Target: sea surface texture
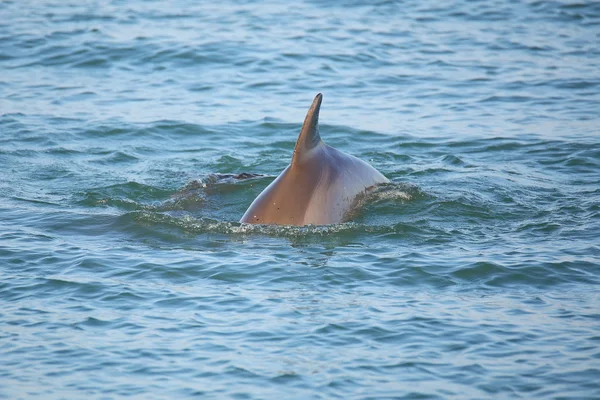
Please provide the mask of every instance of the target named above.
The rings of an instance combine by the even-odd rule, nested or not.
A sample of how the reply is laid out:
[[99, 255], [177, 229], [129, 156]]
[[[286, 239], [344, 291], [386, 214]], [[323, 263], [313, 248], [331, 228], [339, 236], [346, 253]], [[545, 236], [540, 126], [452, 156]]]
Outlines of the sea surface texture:
[[[363, 399], [600, 398], [600, 2], [591, 1], [306, 1], [294, 2], [230, 1], [0, 1], [0, 399], [116, 398]], [[248, 225], [237, 222], [252, 201], [288, 164], [307, 109], [318, 92], [324, 93], [320, 133], [326, 143], [369, 162], [392, 181], [363, 198], [344, 224], [302, 227]]]

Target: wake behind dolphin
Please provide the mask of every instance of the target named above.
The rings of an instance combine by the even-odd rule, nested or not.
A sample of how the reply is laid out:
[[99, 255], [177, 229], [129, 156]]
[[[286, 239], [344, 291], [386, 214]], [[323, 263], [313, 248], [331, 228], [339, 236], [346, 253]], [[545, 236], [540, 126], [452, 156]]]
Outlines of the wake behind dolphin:
[[331, 224], [343, 222], [358, 196], [374, 185], [389, 182], [387, 178], [367, 163], [353, 156], [344, 153], [326, 144], [321, 140], [318, 127], [318, 120], [322, 97], [320, 92], [315, 98], [307, 114], [295, 147], [291, 164], [255, 199], [239, 221], [243, 223], [293, 225], [302, 225], [313, 224], [318, 225]]

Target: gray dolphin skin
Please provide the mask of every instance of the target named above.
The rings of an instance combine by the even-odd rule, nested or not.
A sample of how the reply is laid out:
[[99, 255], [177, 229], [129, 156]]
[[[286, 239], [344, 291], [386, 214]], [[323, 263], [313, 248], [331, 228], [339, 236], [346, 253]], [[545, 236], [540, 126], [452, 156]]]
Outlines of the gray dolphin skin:
[[323, 95], [319, 93], [315, 98], [307, 114], [295, 147], [291, 164], [255, 199], [241, 219], [241, 223], [292, 225], [300, 226], [310, 224], [319, 225], [341, 223], [354, 204], [357, 196], [373, 185], [390, 182], [387, 178], [367, 163], [353, 156], [344, 153], [324, 143], [320, 137], [318, 125], [319, 113]]

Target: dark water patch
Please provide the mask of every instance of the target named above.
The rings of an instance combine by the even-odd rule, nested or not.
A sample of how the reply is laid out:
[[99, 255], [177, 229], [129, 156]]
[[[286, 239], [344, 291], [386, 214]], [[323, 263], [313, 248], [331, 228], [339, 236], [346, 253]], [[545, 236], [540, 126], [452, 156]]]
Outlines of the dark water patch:
[[101, 294], [103, 289], [102, 287], [93, 283], [87, 283], [65, 280], [57, 278], [47, 278], [49, 279], [38, 280], [38, 282], [22, 286], [16, 286], [5, 292], [6, 297], [15, 300], [24, 300], [36, 296], [47, 299], [54, 299], [57, 295], [64, 296], [73, 296], [81, 298], [95, 298]]
[[[176, 135], [177, 136], [200, 136], [204, 138], [217, 136], [218, 132], [208, 127], [176, 121], [163, 120], [154, 122], [147, 128], [148, 133], [162, 133], [166, 136]], [[144, 135], [145, 130], [140, 134]]]
[[[576, 273], [571, 269], [574, 265], [568, 262], [545, 263], [540, 265], [530, 264], [504, 266], [501, 264], [485, 262], [478, 262], [471, 266], [464, 267], [457, 270], [452, 274], [454, 277], [466, 282], [485, 285], [491, 287], [518, 287], [522, 285], [530, 287], [550, 287], [563, 284], [571, 284], [579, 282], [584, 282], [593, 283], [594, 279], [590, 280], [586, 273]], [[591, 265], [580, 264], [583, 269], [589, 269]]]
[[556, 80], [548, 82], [549, 81], [542, 82], [537, 85], [551, 85], [558, 89], [564, 89], [568, 90], [579, 89], [592, 89], [598, 86], [600, 82], [596, 80], [569, 79], [559, 79], [561, 80]]
[[192, 66], [216, 64], [226, 64], [233, 61], [233, 58], [224, 57], [225, 52], [221, 51], [217, 51], [217, 43], [200, 45], [200, 48], [184, 47], [173, 47], [160, 49], [139, 60], [139, 64], [175, 64], [180, 67], [185, 66]]
[[84, 152], [77, 149], [59, 146], [60, 147], [54, 147], [47, 150], [46, 149], [46, 153], [53, 155], [60, 156], [67, 156], [67, 158], [75, 156], [82, 155]]
[[167, 199], [172, 193], [171, 191], [135, 182], [129, 182], [122, 184], [114, 185], [107, 187], [92, 189], [85, 191], [78, 196], [77, 203], [83, 206], [100, 207], [110, 206], [120, 208], [127, 210], [133, 209], [146, 208], [154, 202], [156, 202]]
[[441, 161], [444, 163], [451, 165], [464, 167], [468, 166], [461, 158], [453, 155], [447, 155], [443, 157]]
[[515, 103], [528, 102], [533, 100], [535, 98], [528, 96], [500, 96], [494, 95], [481, 100], [481, 102], [491, 103], [500, 102]]
[[138, 158], [128, 152], [120, 151], [108, 152], [108, 154], [102, 156], [102, 158], [89, 161], [92, 163], [103, 165], [112, 165], [117, 164], [119, 165], [137, 162]]

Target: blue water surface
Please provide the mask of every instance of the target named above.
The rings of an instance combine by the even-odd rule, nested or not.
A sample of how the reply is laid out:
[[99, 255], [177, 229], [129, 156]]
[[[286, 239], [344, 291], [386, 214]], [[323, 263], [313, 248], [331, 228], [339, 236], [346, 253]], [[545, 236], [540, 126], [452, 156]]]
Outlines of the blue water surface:
[[[105, 1], [0, 1], [0, 398], [189, 398], [424, 398], [600, 398], [600, 18], [600, 3], [588, 1], [308, 1], [291, 3], [247, 1]], [[369, 162], [393, 182], [369, 194], [344, 224], [302, 227], [245, 225], [237, 222], [253, 199], [288, 165], [306, 111], [317, 92], [324, 93], [320, 134], [328, 144]]]

